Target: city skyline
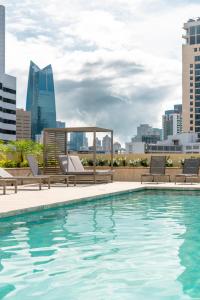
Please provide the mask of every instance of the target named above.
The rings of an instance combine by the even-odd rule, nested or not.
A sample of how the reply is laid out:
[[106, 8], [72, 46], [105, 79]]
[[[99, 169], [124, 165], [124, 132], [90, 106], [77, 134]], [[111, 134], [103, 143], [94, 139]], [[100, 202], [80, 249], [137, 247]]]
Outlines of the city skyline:
[[[7, 70], [18, 77], [17, 107], [24, 107], [28, 73], [28, 65], [30, 58], [42, 67], [49, 63], [53, 65], [54, 71], [58, 118], [66, 122], [67, 126], [86, 125], [96, 125], [113, 128], [119, 140], [127, 140], [134, 135], [138, 124], [147, 122], [155, 127], [161, 127], [161, 116], [163, 111], [169, 109], [174, 103], [181, 103], [181, 69], [182, 25], [190, 18], [195, 17], [200, 6], [197, 1], [149, 1], [149, 5], [142, 1], [107, 1], [106, 5], [96, 1], [91, 5], [88, 1], [77, 1], [73, 4], [67, 0], [63, 5], [61, 1], [50, 1], [47, 8], [45, 0], [41, 5], [38, 0], [33, 3], [29, 0], [24, 3], [12, 0], [8, 3], [2, 2], [6, 6], [7, 20]], [[119, 122], [122, 109], [126, 115], [122, 127]], [[18, 61], [14, 58], [13, 49], [20, 55]], [[146, 110], [148, 110], [148, 120], [146, 120]], [[67, 17], [69, 10], [71, 16]], [[17, 16], [14, 15], [17, 9]], [[112, 114], [116, 118], [111, 118]], [[25, 9], [29, 6], [30, 10]]]

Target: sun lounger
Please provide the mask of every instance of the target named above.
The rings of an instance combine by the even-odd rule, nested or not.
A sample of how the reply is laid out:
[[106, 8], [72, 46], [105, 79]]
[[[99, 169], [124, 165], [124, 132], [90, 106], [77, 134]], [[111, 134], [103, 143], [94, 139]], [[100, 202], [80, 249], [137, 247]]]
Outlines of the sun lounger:
[[[67, 185], [68, 187], [69, 185], [69, 180], [72, 179], [75, 187], [76, 183], [76, 176], [74, 175], [56, 174], [48, 174], [46, 175], [50, 178], [50, 182], [55, 181], [59, 181], [64, 180]], [[27, 159], [29, 163], [29, 166], [33, 175], [34, 176], [36, 177], [42, 175], [41, 171], [39, 167], [38, 162], [35, 157], [36, 156], [31, 155], [27, 155]]]
[[39, 183], [39, 190], [41, 190], [43, 181], [46, 181], [48, 183], [48, 187], [50, 190], [50, 180], [49, 176], [40, 175], [38, 176], [14, 176], [12, 175], [4, 169], [2, 168], [0, 168], [0, 178], [2, 178], [4, 180], [14, 180], [18, 181], [19, 180], [22, 185], [25, 180], [26, 180]]
[[113, 171], [111, 170], [96, 170], [94, 173], [94, 170], [90, 170], [84, 169], [84, 168], [80, 159], [79, 156], [74, 156], [60, 155], [59, 158], [60, 167], [64, 175], [65, 174], [72, 174], [82, 176], [93, 176], [94, 180], [95, 183], [96, 181], [96, 177], [99, 176], [105, 177], [109, 176], [110, 177], [110, 181], [113, 181]]

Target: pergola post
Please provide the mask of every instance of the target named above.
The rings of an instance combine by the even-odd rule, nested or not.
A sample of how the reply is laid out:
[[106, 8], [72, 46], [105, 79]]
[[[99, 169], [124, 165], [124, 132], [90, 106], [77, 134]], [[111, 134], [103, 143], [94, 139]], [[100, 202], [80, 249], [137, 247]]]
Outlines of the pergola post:
[[94, 183], [96, 183], [96, 131], [94, 131], [93, 138], [93, 162], [94, 176]]
[[113, 154], [114, 156], [113, 149], [114, 151], [113, 146], [113, 131], [111, 131], [111, 170], [113, 170]]

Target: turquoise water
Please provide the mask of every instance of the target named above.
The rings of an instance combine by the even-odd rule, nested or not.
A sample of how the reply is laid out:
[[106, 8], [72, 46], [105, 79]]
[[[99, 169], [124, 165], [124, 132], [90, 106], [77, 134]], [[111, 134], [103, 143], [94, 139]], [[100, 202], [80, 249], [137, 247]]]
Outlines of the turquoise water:
[[0, 221], [0, 299], [23, 300], [75, 300], [79, 299], [84, 300], [157, 300], [200, 299], [200, 193], [190, 192], [179, 192], [147, 191], [106, 198], [82, 204], [5, 219]]

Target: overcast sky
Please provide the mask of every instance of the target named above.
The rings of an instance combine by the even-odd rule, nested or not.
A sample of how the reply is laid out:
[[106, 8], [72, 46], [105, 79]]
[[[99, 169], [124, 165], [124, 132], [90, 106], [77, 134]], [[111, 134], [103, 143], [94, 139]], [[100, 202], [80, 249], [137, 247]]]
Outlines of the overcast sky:
[[67, 126], [88, 125], [95, 125], [114, 129], [116, 136], [121, 140], [128, 140], [135, 134], [137, 125], [144, 122], [157, 126], [161, 126], [161, 116], [164, 110], [171, 108], [177, 103], [181, 103], [181, 63], [182, 27], [184, 22], [191, 18], [200, 16], [200, 0], [99, 0], [10, 0], [0, 2], [6, 6], [6, 68], [7, 72], [17, 77], [17, 106], [25, 108], [28, 70], [31, 59], [42, 68], [51, 63], [53, 68], [55, 82], [57, 113], [57, 119], [65, 121]]

